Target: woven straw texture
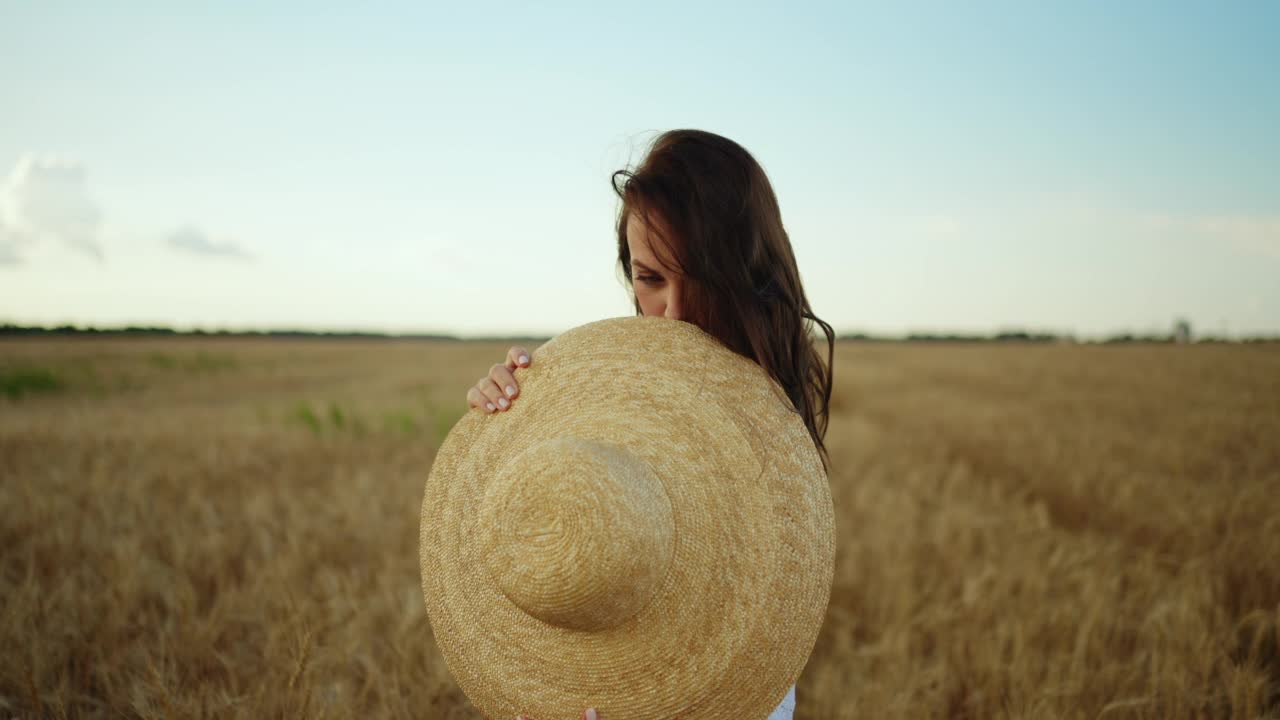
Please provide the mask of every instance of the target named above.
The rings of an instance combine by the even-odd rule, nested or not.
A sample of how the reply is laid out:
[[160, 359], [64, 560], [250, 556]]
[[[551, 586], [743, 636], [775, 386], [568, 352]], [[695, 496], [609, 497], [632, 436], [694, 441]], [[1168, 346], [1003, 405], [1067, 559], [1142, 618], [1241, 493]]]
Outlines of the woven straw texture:
[[689, 323], [654, 317], [625, 317], [599, 321], [568, 330], [532, 352], [531, 367], [515, 370], [521, 390], [510, 410], [490, 416], [471, 411], [454, 426], [438, 453], [425, 486], [421, 520], [420, 551], [424, 597], [434, 635], [453, 677], [474, 705], [488, 718], [513, 718], [520, 712], [540, 720], [577, 720], [588, 705], [613, 720], [764, 719], [796, 682], [816, 641], [830, 595], [836, 551], [833, 507], [825, 472], [801, 418], [765, 371]]

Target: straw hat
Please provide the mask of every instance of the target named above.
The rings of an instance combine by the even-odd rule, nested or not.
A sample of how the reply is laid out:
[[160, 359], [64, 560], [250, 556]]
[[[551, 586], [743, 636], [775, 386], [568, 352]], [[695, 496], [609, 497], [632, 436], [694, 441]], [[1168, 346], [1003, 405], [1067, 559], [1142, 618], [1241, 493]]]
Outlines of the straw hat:
[[421, 517], [420, 554], [425, 603], [436, 642], [458, 686], [488, 718], [502, 719], [522, 713], [539, 720], [578, 720], [584, 707], [596, 707], [604, 720], [749, 719], [767, 716], [796, 682], [816, 642], [831, 591], [835, 549], [833, 507], [825, 472], [805, 425], [777, 384], [758, 366], [687, 322], [654, 317], [626, 317], [597, 321], [562, 333], [533, 352], [530, 367], [515, 370], [521, 393], [507, 412], [490, 415], [470, 412], [455, 425], [439, 450], [426, 483]]

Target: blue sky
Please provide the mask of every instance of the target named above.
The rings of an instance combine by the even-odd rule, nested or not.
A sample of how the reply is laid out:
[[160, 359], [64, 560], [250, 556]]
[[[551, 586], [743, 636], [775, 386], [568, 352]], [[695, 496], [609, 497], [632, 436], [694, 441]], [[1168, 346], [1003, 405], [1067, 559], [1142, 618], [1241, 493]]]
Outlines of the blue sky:
[[702, 128], [734, 138], [758, 158], [774, 184], [810, 300], [818, 315], [845, 332], [986, 331], [1017, 327], [1092, 335], [1166, 330], [1178, 316], [1203, 333], [1280, 333], [1280, 3], [850, 3], [747, 6], [691, 3], [450, 4], [413, 3], [323, 7], [315, 3], [227, 4], [0, 2], [0, 322], [193, 327], [552, 333], [631, 310], [614, 268], [612, 171], [638, 159], [655, 132], [676, 127]]

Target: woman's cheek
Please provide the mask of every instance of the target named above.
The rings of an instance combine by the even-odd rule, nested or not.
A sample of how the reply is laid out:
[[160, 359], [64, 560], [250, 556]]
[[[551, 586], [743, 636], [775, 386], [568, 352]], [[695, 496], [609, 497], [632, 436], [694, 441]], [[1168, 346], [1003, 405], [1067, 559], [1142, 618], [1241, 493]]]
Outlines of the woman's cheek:
[[649, 316], [654, 314], [654, 302], [649, 292], [637, 288], [636, 293], [637, 301], [641, 309], [641, 314], [645, 316]]

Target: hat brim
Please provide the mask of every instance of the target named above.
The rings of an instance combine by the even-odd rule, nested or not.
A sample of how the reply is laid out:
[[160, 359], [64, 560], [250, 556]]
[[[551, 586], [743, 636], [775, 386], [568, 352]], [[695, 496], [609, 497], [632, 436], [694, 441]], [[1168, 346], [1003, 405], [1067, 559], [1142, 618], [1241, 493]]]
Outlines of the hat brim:
[[[471, 412], [455, 425], [438, 452], [425, 487], [421, 519], [420, 552], [424, 598], [435, 639], [458, 685], [481, 712], [494, 719], [524, 714], [543, 720], [577, 720], [585, 707], [596, 707], [606, 719], [763, 718], [780, 702], [807, 662], [825, 615], [834, 571], [835, 533], [831, 495], [818, 454], [799, 415], [763, 370], [691, 324], [660, 318], [630, 317], [599, 321], [567, 331], [534, 351], [530, 368], [515, 371], [522, 391], [510, 410], [492, 416]], [[591, 632], [551, 625], [528, 614], [506, 597], [486, 570], [478, 508], [490, 482], [506, 464], [531, 445], [558, 436], [613, 443], [643, 460], [661, 482], [670, 500], [675, 533], [672, 559], [651, 600], [634, 616], [614, 627]]]

